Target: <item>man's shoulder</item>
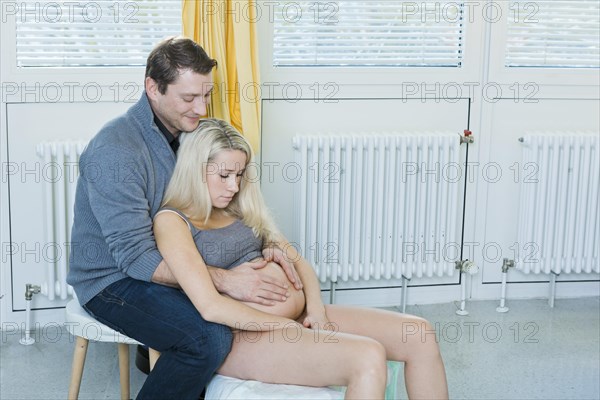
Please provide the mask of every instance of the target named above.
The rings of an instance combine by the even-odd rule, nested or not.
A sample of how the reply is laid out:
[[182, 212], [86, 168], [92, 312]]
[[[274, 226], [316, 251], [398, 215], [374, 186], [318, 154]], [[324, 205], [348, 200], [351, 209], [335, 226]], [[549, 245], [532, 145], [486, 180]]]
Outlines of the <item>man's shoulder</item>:
[[82, 156], [83, 158], [88, 157], [97, 157], [108, 152], [112, 152], [116, 154], [131, 153], [138, 153], [141, 147], [146, 146], [141, 133], [141, 129], [137, 128], [127, 121], [126, 116], [121, 116], [109, 122], [91, 139]]
[[91, 140], [86, 148], [85, 152], [89, 156], [97, 152], [103, 154], [107, 151], [114, 151], [120, 153], [132, 153], [139, 154], [141, 148], [147, 146], [143, 137], [145, 130], [152, 129], [147, 119], [151, 118], [151, 111], [148, 105], [148, 115], [144, 115], [146, 111], [144, 104], [140, 104], [144, 99], [142, 98], [126, 112], [107, 122]]

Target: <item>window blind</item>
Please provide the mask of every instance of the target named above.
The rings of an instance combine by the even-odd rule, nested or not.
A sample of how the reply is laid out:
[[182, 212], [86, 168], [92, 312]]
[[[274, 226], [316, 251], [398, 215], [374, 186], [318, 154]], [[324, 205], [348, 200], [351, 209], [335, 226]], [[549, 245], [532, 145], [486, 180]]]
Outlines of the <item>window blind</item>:
[[512, 1], [509, 11], [505, 66], [510, 67], [554, 67], [577, 68], [600, 68], [600, 4], [599, 0], [569, 1], [541, 1]]
[[156, 43], [165, 37], [181, 34], [181, 1], [136, 0], [95, 0], [97, 1], [73, 2], [21, 1], [15, 15], [16, 21], [16, 53], [17, 65], [23, 67], [71, 67], [94, 66], [145, 66], [147, 56]]
[[462, 60], [464, 43], [464, 6], [462, 2], [450, 1], [424, 1], [420, 2], [391, 0], [386, 1], [366, 0], [337, 0], [333, 1], [296, 0], [292, 1], [279, 1], [274, 8], [274, 37], [273, 66], [399, 66], [460, 67]]

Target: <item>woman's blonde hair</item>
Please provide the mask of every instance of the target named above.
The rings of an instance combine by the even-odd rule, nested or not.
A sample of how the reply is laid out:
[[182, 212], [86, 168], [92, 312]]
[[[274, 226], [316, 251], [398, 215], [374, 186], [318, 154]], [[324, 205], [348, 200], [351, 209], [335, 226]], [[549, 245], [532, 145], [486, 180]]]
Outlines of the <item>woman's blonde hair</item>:
[[279, 233], [274, 224], [262, 196], [259, 186], [259, 174], [258, 167], [253, 161], [253, 153], [251, 147], [245, 138], [227, 122], [213, 118], [202, 120], [195, 131], [187, 133], [181, 133], [177, 161], [173, 174], [167, 188], [163, 202], [163, 206], [173, 207], [181, 211], [189, 217], [207, 223], [212, 211], [212, 204], [206, 178], [208, 173], [218, 173], [208, 166], [221, 151], [240, 150], [246, 155], [246, 163], [240, 184], [239, 191], [225, 209], [226, 213], [241, 220], [248, 226], [252, 228], [255, 235], [263, 240], [264, 244], [280, 240]]

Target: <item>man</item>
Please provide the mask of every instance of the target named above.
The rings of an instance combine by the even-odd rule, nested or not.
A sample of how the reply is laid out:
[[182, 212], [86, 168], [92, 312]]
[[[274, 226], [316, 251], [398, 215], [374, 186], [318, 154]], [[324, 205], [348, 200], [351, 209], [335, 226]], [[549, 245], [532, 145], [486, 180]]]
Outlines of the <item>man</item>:
[[[152, 232], [152, 218], [159, 209], [165, 189], [174, 168], [179, 133], [194, 130], [206, 114], [213, 85], [211, 72], [217, 62], [209, 58], [203, 49], [191, 40], [182, 38], [171, 38], [159, 44], [150, 54], [147, 61], [144, 92], [139, 101], [123, 115], [109, 122], [90, 142], [80, 159], [80, 175], [77, 185], [70, 265], [68, 281], [73, 287], [82, 306], [99, 321], [161, 352], [161, 357], [139, 393], [137, 398], [196, 398], [230, 351], [232, 337], [229, 328], [205, 321], [183, 293], [157, 249]], [[285, 283], [270, 279], [256, 272], [265, 262], [244, 264], [230, 271], [209, 268], [217, 290], [239, 300], [268, 304], [284, 299], [287, 292]], [[280, 262], [292, 282], [300, 288], [300, 282], [292, 266], [286, 262], [280, 250], [266, 251], [265, 257]]]

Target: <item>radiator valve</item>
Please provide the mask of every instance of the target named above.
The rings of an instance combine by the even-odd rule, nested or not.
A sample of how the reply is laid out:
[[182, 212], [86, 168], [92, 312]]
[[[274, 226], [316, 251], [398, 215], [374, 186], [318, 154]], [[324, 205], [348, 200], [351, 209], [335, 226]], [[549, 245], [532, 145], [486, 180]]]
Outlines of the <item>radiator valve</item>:
[[466, 260], [462, 260], [458, 261], [455, 262], [456, 268], [456, 269], [469, 274], [472, 275], [476, 274], [479, 270], [478, 266], [472, 261], [471, 261], [467, 259]]
[[472, 136], [472, 132], [469, 130], [466, 129], [462, 132], [465, 134], [460, 136], [460, 142], [461, 144], [465, 143], [470, 144], [474, 143], [474, 139]]
[[515, 261], [507, 258], [504, 258], [503, 260], [502, 269], [502, 273], [504, 273], [508, 272], [509, 268], [511, 268], [515, 266], [514, 262]]
[[32, 300], [33, 295], [36, 294], [40, 293], [41, 289], [40, 285], [26, 284], [25, 298], [26, 302]]

